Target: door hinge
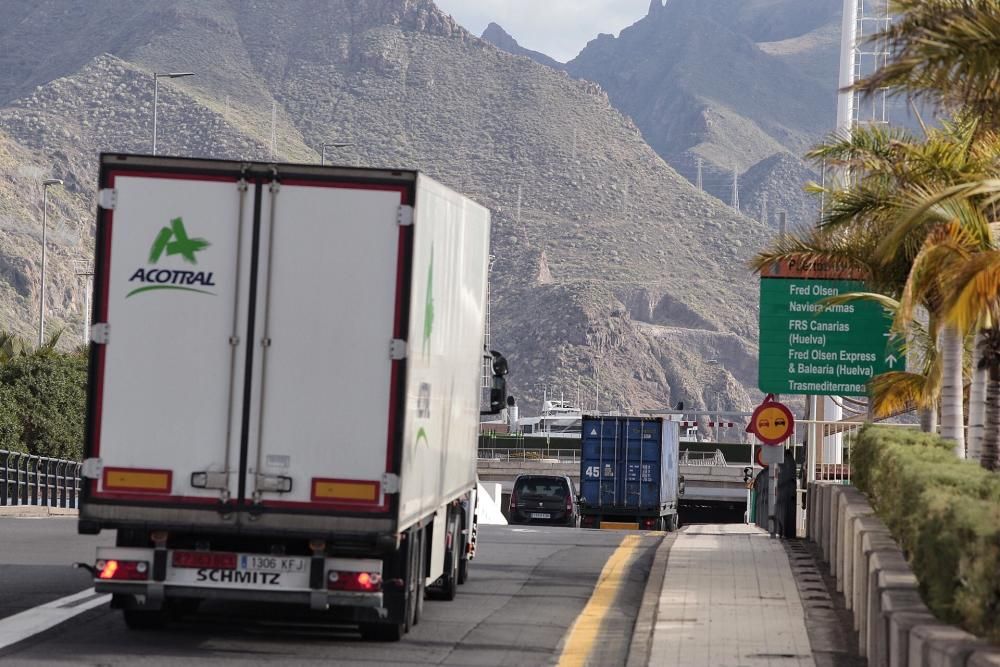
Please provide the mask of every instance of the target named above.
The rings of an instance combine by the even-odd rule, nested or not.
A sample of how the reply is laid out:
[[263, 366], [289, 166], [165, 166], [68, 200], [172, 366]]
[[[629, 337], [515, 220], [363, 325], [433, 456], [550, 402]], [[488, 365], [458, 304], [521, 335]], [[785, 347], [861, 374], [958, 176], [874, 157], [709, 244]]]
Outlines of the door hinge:
[[412, 226], [414, 223], [414, 210], [413, 206], [407, 205], [400, 205], [398, 210], [397, 221], [398, 226]]
[[116, 208], [117, 200], [117, 189], [113, 188], [100, 189], [98, 195], [98, 203], [99, 207], [108, 210], [113, 210]]
[[81, 467], [81, 477], [91, 479], [98, 479], [102, 476], [103, 468], [103, 461], [99, 458], [88, 458], [83, 461]]
[[406, 359], [407, 355], [407, 341], [400, 339], [392, 339], [390, 342], [390, 359], [396, 361]]
[[90, 338], [91, 342], [97, 344], [107, 344], [109, 341], [110, 331], [110, 327], [109, 323], [96, 323], [91, 326]]
[[398, 475], [391, 473], [383, 473], [381, 481], [381, 489], [383, 494], [398, 494], [400, 491], [400, 478]]

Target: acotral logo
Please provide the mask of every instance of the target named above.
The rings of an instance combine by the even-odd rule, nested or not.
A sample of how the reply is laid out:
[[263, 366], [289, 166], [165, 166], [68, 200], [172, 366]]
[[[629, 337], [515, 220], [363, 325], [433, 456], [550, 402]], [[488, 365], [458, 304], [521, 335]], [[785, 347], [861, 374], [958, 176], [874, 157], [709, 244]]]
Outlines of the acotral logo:
[[165, 251], [167, 256], [180, 255], [188, 262], [192, 264], [197, 264], [195, 254], [208, 247], [211, 243], [201, 238], [189, 239], [181, 217], [171, 220], [170, 226], [163, 227], [151, 247], [149, 258], [151, 264], [157, 263]]
[[[126, 294], [126, 298], [142, 293], [157, 290], [176, 290], [211, 295], [215, 293], [202, 288], [215, 287], [214, 276], [212, 272], [190, 270], [179, 270], [149, 266], [137, 268], [128, 282], [142, 284]], [[155, 265], [164, 257], [180, 256], [185, 263], [197, 265], [197, 254], [211, 245], [206, 239], [189, 237], [182, 218], [178, 217], [170, 220], [170, 225], [162, 228], [153, 242], [148, 259], [149, 265]]]

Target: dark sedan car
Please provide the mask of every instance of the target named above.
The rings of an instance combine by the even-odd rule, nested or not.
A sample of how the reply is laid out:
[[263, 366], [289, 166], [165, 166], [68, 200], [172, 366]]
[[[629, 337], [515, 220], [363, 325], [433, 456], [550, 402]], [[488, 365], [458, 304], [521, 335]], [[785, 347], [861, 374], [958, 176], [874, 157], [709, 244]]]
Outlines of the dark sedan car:
[[579, 520], [574, 488], [571, 479], [564, 475], [519, 475], [515, 480], [510, 500], [509, 524], [547, 524], [573, 526], [578, 526]]

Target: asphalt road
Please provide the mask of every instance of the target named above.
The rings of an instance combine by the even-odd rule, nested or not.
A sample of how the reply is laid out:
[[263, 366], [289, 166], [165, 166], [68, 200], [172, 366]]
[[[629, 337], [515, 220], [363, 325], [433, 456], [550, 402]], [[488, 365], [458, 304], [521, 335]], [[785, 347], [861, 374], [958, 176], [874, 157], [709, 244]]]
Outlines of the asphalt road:
[[[427, 600], [419, 625], [401, 642], [391, 644], [363, 643], [352, 626], [334, 625], [312, 612], [218, 602], [204, 604], [200, 612], [159, 631], [129, 631], [118, 613], [103, 606], [81, 613], [68, 621], [0, 651], [0, 664], [187, 665], [211, 662], [251, 665], [334, 663], [338, 665], [545, 665], [557, 662], [567, 632], [589, 601], [604, 567], [629, 533], [558, 528], [484, 526], [480, 531], [479, 552], [470, 569], [470, 579], [453, 602]], [[73, 560], [91, 560], [95, 544], [113, 540], [110, 534], [88, 539], [75, 535], [75, 521], [62, 519], [0, 520], [0, 607], [7, 615], [35, 602], [43, 602], [88, 588], [88, 576], [68, 567]], [[611, 604], [602, 615], [597, 665], [623, 664], [653, 554], [663, 536], [644, 533]]]
[[92, 577], [85, 571], [72, 568], [74, 562], [92, 563], [97, 545], [114, 545], [114, 533], [105, 533], [99, 536], [80, 536], [76, 534], [76, 518], [0, 518], [0, 619], [91, 587]]

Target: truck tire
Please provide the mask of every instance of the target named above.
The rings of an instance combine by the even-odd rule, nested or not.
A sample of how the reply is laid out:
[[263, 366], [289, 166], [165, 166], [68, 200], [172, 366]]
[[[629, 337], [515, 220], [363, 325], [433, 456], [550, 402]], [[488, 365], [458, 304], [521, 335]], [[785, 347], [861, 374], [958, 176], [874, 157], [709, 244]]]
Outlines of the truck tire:
[[126, 626], [131, 630], [154, 630], [163, 628], [165, 626], [167, 617], [165, 610], [129, 609], [123, 609], [123, 615]]
[[462, 557], [459, 562], [457, 583], [461, 585], [467, 582], [469, 574], [469, 561], [467, 557]]

